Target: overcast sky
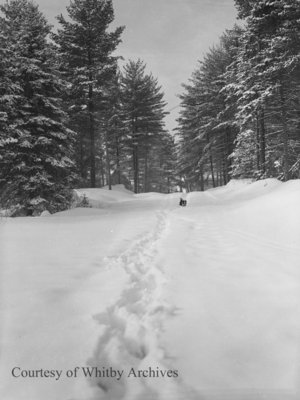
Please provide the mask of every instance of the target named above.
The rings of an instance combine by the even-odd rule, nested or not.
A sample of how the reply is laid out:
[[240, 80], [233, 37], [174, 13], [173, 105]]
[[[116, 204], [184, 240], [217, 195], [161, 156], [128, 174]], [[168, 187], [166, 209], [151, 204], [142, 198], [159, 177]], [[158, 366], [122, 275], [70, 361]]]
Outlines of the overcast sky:
[[[165, 99], [168, 103], [167, 111], [171, 110], [179, 104], [178, 94], [182, 92], [181, 84], [187, 82], [192, 72], [197, 67], [197, 60], [201, 60], [210, 47], [217, 43], [220, 36], [225, 30], [232, 27], [236, 19], [236, 11], [234, 5], [234, 0], [114, 0], [115, 18], [114, 26], [119, 25], [126, 25], [122, 38], [122, 43], [118, 48], [117, 53], [127, 59], [136, 59], [140, 58], [146, 62], [148, 71], [158, 78], [165, 94]], [[55, 24], [55, 16], [61, 13], [65, 14], [69, 0], [35, 0], [52, 24]], [[168, 129], [174, 128], [178, 110], [177, 106], [166, 119]]]

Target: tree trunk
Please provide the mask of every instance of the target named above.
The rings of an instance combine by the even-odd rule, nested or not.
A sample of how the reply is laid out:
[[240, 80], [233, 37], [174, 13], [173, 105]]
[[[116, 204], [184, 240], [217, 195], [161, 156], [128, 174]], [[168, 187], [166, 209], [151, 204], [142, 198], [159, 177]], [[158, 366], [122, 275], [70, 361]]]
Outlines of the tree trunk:
[[82, 180], [86, 181], [87, 176], [86, 172], [85, 159], [84, 154], [85, 156], [84, 147], [84, 137], [83, 133], [80, 133], [80, 154], [79, 166], [80, 168], [80, 175], [82, 179]]
[[227, 147], [227, 143], [225, 138], [223, 136], [223, 141], [222, 160], [221, 169], [222, 179], [222, 184], [227, 184], [228, 165], [228, 160], [227, 151], [228, 151]]
[[133, 152], [133, 160], [134, 178], [134, 193], [138, 194], [138, 171], [139, 167], [138, 162], [138, 146], [136, 145], [134, 145]]
[[107, 182], [109, 190], [112, 190], [111, 176], [110, 163], [110, 159], [108, 147], [107, 138], [106, 136], [106, 144], [105, 142], [106, 150], [106, 166], [107, 174], [106, 172], [107, 178]]
[[229, 156], [232, 154], [233, 150], [233, 143], [234, 131], [233, 133], [230, 127], [227, 127], [226, 130], [226, 136], [227, 154], [227, 168], [228, 166], [227, 175], [227, 181], [229, 181], [230, 172], [230, 168], [232, 164], [232, 160]]
[[145, 151], [145, 157], [144, 174], [144, 192], [147, 192], [148, 190], [148, 148], [146, 148]]
[[95, 188], [96, 184], [96, 177], [95, 156], [95, 131], [94, 110], [93, 93], [93, 89], [92, 85], [89, 85], [89, 100], [88, 104], [89, 118], [89, 124], [90, 146], [90, 183], [92, 188]]
[[287, 181], [289, 178], [289, 156], [288, 139], [289, 133], [288, 135], [287, 115], [285, 105], [285, 99], [283, 85], [281, 81], [279, 92], [280, 92], [281, 117], [282, 127], [282, 132], [283, 150], [284, 148], [283, 155], [283, 167], [284, 181]]
[[225, 167], [226, 169], [224, 179], [226, 185], [229, 182], [230, 178], [230, 169], [232, 162], [230, 157], [229, 156], [233, 153], [232, 134], [230, 126], [226, 127], [226, 132], [225, 141], [226, 145], [225, 154]]
[[264, 175], [266, 171], [266, 159], [265, 155], [266, 151], [266, 138], [265, 123], [264, 110], [265, 109], [261, 108], [259, 117], [260, 131], [259, 139], [260, 137], [260, 147], [259, 145], [260, 150], [260, 154], [261, 170]]
[[206, 137], [206, 139], [209, 146], [209, 158], [211, 173], [212, 181], [214, 189], [216, 186], [214, 172], [213, 160], [211, 150], [211, 146], [209, 138], [209, 134], [207, 132]]
[[256, 114], [256, 128], [255, 126], [256, 134], [256, 158], [257, 170], [260, 171], [260, 164], [261, 166], [260, 159], [260, 133], [259, 116], [257, 111]]
[[203, 170], [203, 166], [201, 163], [200, 168], [200, 185], [201, 191], [204, 191], [204, 179]]
[[121, 184], [121, 177], [120, 160], [120, 150], [118, 138], [118, 136], [116, 133], [116, 157], [117, 173], [117, 183], [120, 184]]
[[138, 194], [139, 188], [139, 167], [138, 152], [137, 133], [137, 117], [132, 116], [131, 125], [132, 123], [132, 129], [133, 149], [133, 165], [134, 185], [134, 193]]
[[103, 159], [101, 156], [100, 161], [100, 163], [99, 168], [100, 168], [99, 172], [100, 176], [100, 187], [106, 186], [105, 185], [105, 175], [104, 170]]

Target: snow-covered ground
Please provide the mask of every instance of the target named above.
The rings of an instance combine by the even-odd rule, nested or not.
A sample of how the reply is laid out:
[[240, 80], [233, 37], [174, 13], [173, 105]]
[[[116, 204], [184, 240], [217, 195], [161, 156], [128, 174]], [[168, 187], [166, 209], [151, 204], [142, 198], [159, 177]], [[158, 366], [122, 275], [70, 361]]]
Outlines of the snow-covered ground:
[[[103, 189], [83, 189], [94, 208], [78, 208], [50, 216], [30, 218], [0, 218], [0, 310], [1, 316], [0, 347], [1, 400], [8, 400], [145, 400], [300, 400], [300, 181], [280, 182], [270, 179], [254, 183], [233, 181], [225, 187], [187, 195], [188, 207], [178, 207], [180, 194], [163, 195], [154, 193], [135, 195], [119, 186], [110, 191]], [[90, 370], [91, 378], [84, 378], [84, 367], [98, 367]], [[71, 374], [76, 368], [76, 377], [67, 377], [65, 373]]]

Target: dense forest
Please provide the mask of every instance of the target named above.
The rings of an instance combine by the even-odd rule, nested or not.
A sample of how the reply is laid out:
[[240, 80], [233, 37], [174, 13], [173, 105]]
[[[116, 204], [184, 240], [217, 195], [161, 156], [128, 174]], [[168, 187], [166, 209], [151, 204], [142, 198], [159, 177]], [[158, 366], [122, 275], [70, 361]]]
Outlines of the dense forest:
[[103, 187], [121, 183], [136, 193], [152, 191], [167, 193], [180, 189], [200, 190], [225, 184], [232, 178], [248, 178], [259, 179], [274, 177], [284, 180], [300, 178], [300, 4], [298, 0], [235, 0], [240, 23], [224, 33], [219, 44], [213, 47], [199, 63], [180, 96], [180, 114], [175, 132], [168, 132], [163, 121], [167, 113], [163, 90], [156, 78], [148, 71], [144, 60], [129, 60], [121, 67], [115, 51], [122, 39], [123, 26], [112, 30], [109, 25], [115, 20], [112, 0], [72, 0], [64, 15], [58, 15], [58, 29], [54, 31], [35, 3], [28, 0], [10, 0], [1, 6], [0, 27], [0, 200], [2, 208], [20, 207], [29, 215], [46, 210], [53, 212], [69, 207], [72, 201], [72, 187]]
[[210, 50], [194, 71], [188, 84], [184, 86], [184, 92], [181, 96], [181, 111], [178, 123], [178, 170], [185, 180], [189, 190], [202, 190], [206, 187], [226, 184], [232, 177], [260, 179], [275, 177], [284, 181], [300, 177], [300, 2], [296, 0], [248, 0], [235, 0], [239, 17], [243, 20], [240, 26], [235, 26], [224, 33], [219, 44]]

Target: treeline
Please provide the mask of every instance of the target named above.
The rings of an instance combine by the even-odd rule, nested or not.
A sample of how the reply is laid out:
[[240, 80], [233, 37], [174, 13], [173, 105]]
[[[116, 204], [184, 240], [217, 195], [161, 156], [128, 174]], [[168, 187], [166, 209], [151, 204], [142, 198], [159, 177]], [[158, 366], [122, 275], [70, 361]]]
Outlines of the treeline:
[[239, 17], [243, 19], [243, 24], [225, 32], [218, 45], [211, 49], [195, 70], [181, 97], [181, 110], [178, 122], [178, 169], [190, 190], [203, 190], [209, 186], [225, 185], [231, 177], [261, 179], [274, 176], [284, 181], [300, 177], [300, 0], [235, 0]]
[[58, 16], [59, 27], [55, 34], [45, 17], [31, 0], [10, 0], [1, 6], [0, 29], [0, 193], [1, 207], [19, 206], [28, 214], [41, 212], [46, 209], [51, 212], [67, 208], [71, 201], [71, 187], [99, 187], [122, 183], [136, 192], [147, 191], [169, 192], [173, 184], [174, 156], [174, 140], [164, 127], [165, 107], [162, 90], [155, 78], [146, 72], [146, 66], [141, 60], [130, 61], [120, 70], [115, 51], [120, 42], [124, 26], [112, 30], [108, 28], [114, 19], [112, 0], [73, 0], [67, 8], [67, 16]]

